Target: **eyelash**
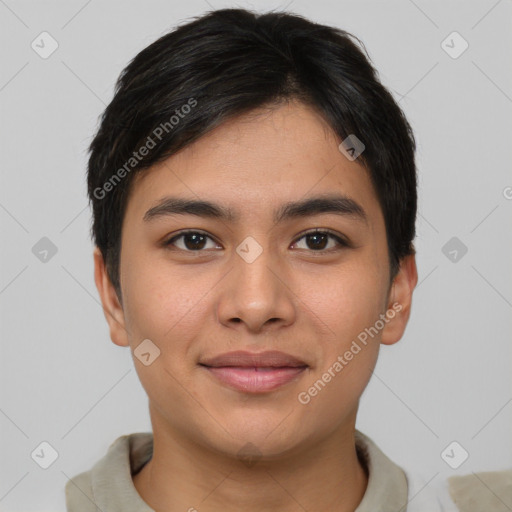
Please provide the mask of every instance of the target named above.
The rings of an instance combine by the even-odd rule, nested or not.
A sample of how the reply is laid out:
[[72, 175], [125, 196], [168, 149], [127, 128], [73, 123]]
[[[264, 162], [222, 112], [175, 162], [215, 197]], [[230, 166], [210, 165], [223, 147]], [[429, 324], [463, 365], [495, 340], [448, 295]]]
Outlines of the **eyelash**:
[[[328, 249], [314, 250], [310, 250], [310, 252], [319, 253], [329, 253], [333, 251], [338, 250], [341, 248], [348, 248], [352, 246], [349, 242], [333, 232], [329, 230], [314, 229], [314, 230], [303, 233], [298, 237], [294, 243], [296, 243], [309, 235], [321, 234], [322, 235], [327, 235], [334, 239], [337, 243], [339, 247]], [[163, 243], [164, 247], [171, 247], [176, 240], [190, 234], [197, 234], [202, 235], [215, 241], [212, 237], [205, 232], [198, 230], [186, 230], [178, 233]], [[185, 252], [193, 253], [206, 252], [204, 249], [196, 251], [178, 248], [177, 248], [171, 250], [179, 250]]]

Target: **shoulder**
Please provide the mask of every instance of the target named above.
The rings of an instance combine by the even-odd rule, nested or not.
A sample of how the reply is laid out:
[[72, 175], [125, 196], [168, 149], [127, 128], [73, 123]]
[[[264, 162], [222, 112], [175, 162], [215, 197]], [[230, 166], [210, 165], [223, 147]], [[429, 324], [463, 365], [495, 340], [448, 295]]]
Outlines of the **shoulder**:
[[512, 470], [476, 473], [453, 476], [446, 479], [437, 475], [429, 479], [414, 472], [405, 471], [408, 483], [408, 501], [407, 512], [430, 512], [434, 510], [441, 512], [480, 512], [484, 511], [505, 512], [512, 510]]
[[152, 456], [153, 437], [151, 433], [135, 433], [118, 437], [109, 447], [107, 453], [89, 470], [76, 475], [67, 482], [65, 488], [66, 508], [68, 512], [96, 512], [100, 510], [107, 510], [109, 505], [115, 504], [121, 506], [127, 502], [138, 505], [138, 510], [149, 510], [137, 493], [132, 480], [131, 475], [137, 472], [147, 461]]
[[509, 470], [475, 473], [459, 476], [453, 476], [448, 479], [448, 484], [450, 495], [459, 508], [460, 512], [478, 512], [482, 510], [497, 512], [510, 512], [512, 509], [512, 469]]
[[407, 512], [460, 512], [460, 510], [450, 494], [447, 480], [441, 477], [437, 474], [428, 478], [421, 473], [404, 470], [407, 479], [408, 489], [408, 497]]
[[96, 512], [97, 510], [93, 493], [91, 471], [86, 471], [75, 476], [68, 481], [65, 487], [65, 491], [66, 507], [68, 511], [91, 512]]

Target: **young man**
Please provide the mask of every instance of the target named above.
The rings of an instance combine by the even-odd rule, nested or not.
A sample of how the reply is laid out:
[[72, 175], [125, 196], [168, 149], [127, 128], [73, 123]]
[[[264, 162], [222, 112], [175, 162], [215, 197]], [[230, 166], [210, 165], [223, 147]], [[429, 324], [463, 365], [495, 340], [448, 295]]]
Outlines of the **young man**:
[[216, 511], [333, 511], [342, 512], [411, 511], [424, 499], [426, 511], [457, 510], [447, 492], [428, 499], [429, 489], [417, 485], [355, 426], [359, 400], [375, 368], [380, 346], [399, 342], [408, 322], [417, 274], [413, 245], [417, 201], [414, 136], [407, 120], [350, 34], [285, 13], [256, 14], [236, 9], [214, 11], [167, 34], [139, 53], [122, 73], [89, 151], [88, 188], [93, 211], [95, 279], [114, 344], [132, 349], [135, 368], [148, 397], [153, 432], [121, 436], [97, 464], [65, 485], [68, 512]]

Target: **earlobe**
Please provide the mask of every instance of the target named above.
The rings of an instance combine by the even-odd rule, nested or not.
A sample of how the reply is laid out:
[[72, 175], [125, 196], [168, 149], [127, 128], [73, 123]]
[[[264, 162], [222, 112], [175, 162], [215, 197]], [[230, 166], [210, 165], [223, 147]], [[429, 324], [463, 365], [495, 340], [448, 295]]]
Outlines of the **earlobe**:
[[400, 268], [394, 279], [388, 299], [387, 312], [388, 322], [382, 332], [381, 343], [386, 345], [390, 345], [396, 343], [402, 338], [410, 316], [413, 292], [418, 280], [416, 263], [414, 253], [403, 258], [400, 263]]
[[93, 254], [94, 258], [94, 276], [97, 289], [102, 303], [103, 311], [109, 327], [111, 340], [115, 344], [121, 346], [129, 346], [129, 341], [125, 325], [124, 312], [107, 272], [103, 257], [98, 247], [95, 247]]

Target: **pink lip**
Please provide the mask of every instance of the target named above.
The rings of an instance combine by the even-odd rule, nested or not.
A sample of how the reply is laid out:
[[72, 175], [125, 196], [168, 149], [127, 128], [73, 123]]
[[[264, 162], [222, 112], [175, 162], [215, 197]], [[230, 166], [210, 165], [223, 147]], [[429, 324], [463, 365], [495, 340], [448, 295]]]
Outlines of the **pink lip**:
[[228, 366], [247, 367], [297, 367], [308, 366], [305, 362], [289, 354], [282, 352], [273, 350], [256, 353], [245, 351], [235, 351], [222, 354], [211, 358], [203, 359], [199, 364], [212, 367], [224, 367]]
[[235, 367], [231, 366], [223, 367], [209, 367], [204, 367], [215, 377], [223, 383], [237, 390], [252, 393], [261, 393], [271, 391], [291, 381], [304, 371], [306, 367], [270, 367], [266, 368], [260, 367]]
[[291, 355], [278, 351], [268, 351], [257, 353], [242, 351], [234, 351], [203, 360], [199, 364], [204, 367], [213, 376], [221, 382], [234, 389], [245, 392], [260, 393], [271, 391], [297, 378], [308, 366], [305, 362]]

